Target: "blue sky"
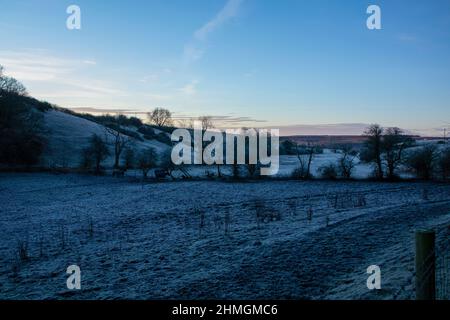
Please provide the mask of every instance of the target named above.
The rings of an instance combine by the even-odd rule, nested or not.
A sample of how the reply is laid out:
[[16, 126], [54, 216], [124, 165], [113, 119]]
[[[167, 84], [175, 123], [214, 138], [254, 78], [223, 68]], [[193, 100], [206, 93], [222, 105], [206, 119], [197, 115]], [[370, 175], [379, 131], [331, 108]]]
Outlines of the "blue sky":
[[[358, 125], [377, 122], [386, 126], [397, 126], [426, 134], [437, 134], [450, 123], [450, 0], [416, 1], [392, 0], [388, 1], [332, 0], [161, 0], [139, 1], [73, 0], [11, 1], [1, 0], [0, 23], [0, 62], [9, 74], [24, 82], [32, 95], [65, 107], [99, 109], [106, 111], [143, 112], [158, 106], [169, 108], [178, 118], [211, 114], [222, 127], [247, 126], [281, 127], [290, 133], [306, 133], [317, 124], [328, 134], [327, 124], [339, 124], [342, 132], [354, 133]], [[366, 9], [371, 4], [379, 5], [382, 13], [382, 30], [368, 30], [366, 26]], [[67, 30], [66, 25], [66, 7], [76, 3], [81, 9], [82, 30]]]

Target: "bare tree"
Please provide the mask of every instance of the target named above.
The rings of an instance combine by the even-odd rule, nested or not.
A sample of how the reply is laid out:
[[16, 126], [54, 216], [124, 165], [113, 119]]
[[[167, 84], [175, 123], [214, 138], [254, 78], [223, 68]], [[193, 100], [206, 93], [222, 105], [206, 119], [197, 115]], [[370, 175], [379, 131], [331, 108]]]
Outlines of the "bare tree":
[[128, 136], [121, 133], [120, 130], [120, 125], [118, 124], [112, 124], [110, 125], [105, 127], [106, 132], [111, 136], [112, 136], [112, 143], [114, 151], [114, 167], [115, 169], [119, 168], [120, 164], [120, 157], [124, 149], [131, 140]]
[[6, 93], [10, 94], [14, 94], [23, 96], [27, 95], [27, 91], [24, 85], [14, 78], [6, 76], [5, 76], [3, 72], [4, 68], [0, 65], [0, 94]]
[[211, 116], [200, 116], [198, 119], [198, 121], [200, 121], [202, 125], [202, 128], [204, 132], [208, 130], [213, 128], [214, 126], [214, 124]]
[[382, 160], [381, 156], [382, 152], [382, 142], [383, 128], [377, 124], [373, 124], [364, 132], [367, 136], [366, 147], [364, 154], [363, 160], [367, 162], [373, 162], [375, 165], [375, 173], [377, 178], [381, 179], [384, 177]]
[[138, 158], [138, 163], [139, 167], [142, 171], [144, 178], [146, 178], [150, 169], [156, 167], [158, 160], [158, 155], [155, 149], [150, 147], [146, 149], [141, 152]]
[[101, 162], [105, 160], [110, 153], [109, 152], [107, 145], [103, 139], [97, 134], [93, 134], [90, 139], [89, 143], [89, 147], [83, 150], [83, 152], [85, 159], [82, 161], [86, 161], [86, 165], [89, 165], [90, 159], [92, 159], [95, 165], [95, 173], [100, 175], [101, 171]]
[[167, 126], [172, 125], [172, 115], [170, 111], [166, 109], [162, 108], [155, 108], [155, 109], [148, 113], [147, 114], [148, 120], [152, 123], [159, 127]]
[[432, 178], [436, 163], [437, 153], [436, 154], [437, 149], [435, 145], [427, 145], [410, 154], [406, 162], [408, 166], [416, 175], [419, 178], [427, 180]]
[[295, 143], [295, 146], [297, 158], [299, 162], [299, 167], [294, 171], [294, 175], [298, 178], [303, 179], [307, 179], [311, 178], [311, 175], [310, 170], [313, 157], [315, 150], [315, 148], [309, 143], [308, 142], [308, 146], [302, 151], [299, 145]]
[[395, 127], [386, 129], [383, 137], [382, 148], [384, 153], [383, 156], [386, 162], [388, 173], [387, 171], [387, 175], [389, 179], [394, 179], [396, 175], [395, 176], [395, 172], [399, 165], [402, 163], [404, 150], [413, 143], [412, 138], [404, 134], [402, 130], [398, 128]]
[[342, 149], [342, 154], [339, 160], [338, 159], [339, 171], [341, 176], [346, 179], [350, 179], [352, 175], [355, 165], [356, 154], [353, 153], [350, 146], [344, 146]]

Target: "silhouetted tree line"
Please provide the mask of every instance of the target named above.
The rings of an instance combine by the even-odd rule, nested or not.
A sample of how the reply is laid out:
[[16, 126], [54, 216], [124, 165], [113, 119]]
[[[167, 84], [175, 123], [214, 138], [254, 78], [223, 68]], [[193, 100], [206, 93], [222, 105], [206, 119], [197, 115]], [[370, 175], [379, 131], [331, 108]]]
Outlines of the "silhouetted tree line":
[[360, 159], [365, 162], [374, 164], [374, 174], [377, 179], [382, 179], [386, 178], [392, 180], [398, 178], [398, 169], [401, 167], [411, 172], [418, 178], [427, 180], [434, 178], [448, 179], [450, 175], [450, 148], [440, 147], [436, 145], [430, 144], [413, 148], [415, 141], [410, 135], [406, 135], [400, 128], [383, 128], [375, 123], [366, 130], [367, 140], [363, 149], [360, 155]]
[[30, 166], [38, 163], [45, 146], [43, 116], [42, 112], [51, 107], [51, 104], [40, 102], [27, 96], [27, 92], [25, 86], [15, 79], [4, 75], [2, 66], [0, 66], [0, 163], [11, 165], [23, 165]]

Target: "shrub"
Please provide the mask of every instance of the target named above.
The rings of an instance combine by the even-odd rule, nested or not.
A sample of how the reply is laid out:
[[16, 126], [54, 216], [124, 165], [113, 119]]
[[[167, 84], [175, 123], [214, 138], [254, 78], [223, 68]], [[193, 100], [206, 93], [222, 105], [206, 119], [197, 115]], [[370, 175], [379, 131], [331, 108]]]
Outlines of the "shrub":
[[303, 179], [305, 180], [313, 178], [312, 174], [309, 172], [308, 171], [306, 167], [303, 167], [301, 166], [294, 169], [291, 174], [291, 178], [296, 179]]
[[296, 148], [294, 143], [289, 140], [283, 140], [285, 141], [281, 142], [279, 152], [280, 155], [296, 155], [297, 153]]
[[334, 164], [330, 163], [330, 164], [320, 167], [319, 170], [320, 173], [322, 178], [327, 179], [334, 180], [336, 179], [338, 175], [336, 166]]
[[352, 156], [351, 154], [346, 151], [344, 151], [338, 162], [339, 168], [339, 173], [342, 178], [346, 179], [350, 179], [352, 176], [354, 170], [355, 164], [355, 160], [356, 156]]
[[143, 140], [140, 135], [136, 132], [131, 130], [121, 128], [119, 131], [123, 134], [133, 138], [140, 141], [144, 141]]
[[165, 144], [169, 145], [173, 144], [169, 136], [164, 132], [160, 132], [157, 134], [154, 129], [150, 126], [146, 125], [142, 126], [138, 129], [139, 133], [143, 134], [145, 139], [149, 140], [153, 140], [154, 139]]
[[448, 149], [443, 150], [437, 162], [439, 170], [441, 175], [444, 180], [449, 178], [450, 176], [450, 148], [446, 148]]
[[107, 157], [110, 153], [108, 148], [104, 140], [97, 134], [93, 134], [89, 141], [89, 146], [83, 150], [82, 159], [82, 167], [89, 168], [93, 165], [95, 166], [95, 173], [100, 175], [101, 171], [101, 164]]
[[138, 165], [141, 170], [143, 174], [144, 178], [146, 178], [148, 173], [150, 169], [156, 167], [158, 160], [158, 155], [155, 149], [150, 147], [146, 149], [141, 152], [138, 158]]
[[102, 124], [106, 126], [109, 124], [114, 123], [119, 125], [120, 126], [126, 126], [130, 127], [130, 126], [138, 128], [142, 126], [143, 124], [141, 120], [139, 118], [135, 117], [128, 117], [124, 115], [118, 114], [120, 115], [108, 115], [110, 114], [96, 116], [91, 114], [82, 114], [78, 116], [80, 116], [89, 120]]
[[314, 149], [314, 153], [317, 154], [323, 154], [324, 152], [323, 148], [319, 146], [316, 146]]
[[155, 135], [156, 137], [155, 130], [149, 126], [145, 125], [142, 126], [138, 128], [138, 132], [144, 135], [144, 136], [148, 136], [152, 138], [149, 139], [152, 139]]
[[406, 162], [407, 165], [412, 172], [414, 172], [417, 177], [423, 179], [427, 180], [432, 178], [434, 170], [436, 159], [436, 147], [432, 145], [428, 145], [410, 154]]
[[166, 133], [162, 132], [161, 132], [155, 136], [156, 140], [163, 143], [168, 145], [172, 145], [172, 142], [170, 138]]
[[142, 122], [139, 118], [135, 117], [132, 117], [128, 118], [128, 125], [138, 128], [142, 126]]
[[258, 164], [245, 164], [245, 166], [248, 172], [248, 177], [250, 178], [259, 177], [260, 175], [260, 165]]

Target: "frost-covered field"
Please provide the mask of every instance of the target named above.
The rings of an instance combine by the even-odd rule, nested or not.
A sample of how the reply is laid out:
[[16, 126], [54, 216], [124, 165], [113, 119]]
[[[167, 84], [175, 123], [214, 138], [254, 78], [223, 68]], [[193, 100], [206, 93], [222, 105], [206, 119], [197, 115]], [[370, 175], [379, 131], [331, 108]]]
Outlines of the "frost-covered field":
[[[439, 241], [445, 241], [442, 231], [450, 222], [450, 184], [432, 183], [324, 182], [267, 181], [263, 182], [237, 183], [210, 181], [172, 182], [141, 184], [130, 180], [71, 175], [25, 174], [0, 174], [0, 299], [106, 299], [219, 298], [242, 299], [270, 298], [307, 299], [414, 299], [414, 230], [424, 226], [439, 229]], [[79, 292], [66, 289], [66, 267], [74, 263], [81, 267], [82, 288]], [[382, 291], [368, 291], [366, 268], [373, 264], [380, 265], [382, 274]], [[20, 246], [23, 253], [29, 259], [19, 259]], [[307, 218], [309, 210], [312, 214], [311, 221]]]

